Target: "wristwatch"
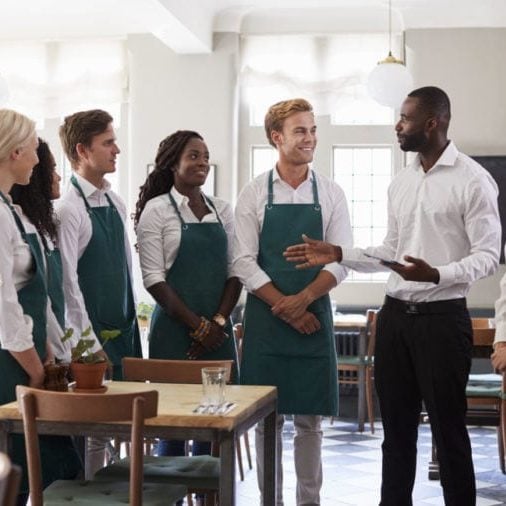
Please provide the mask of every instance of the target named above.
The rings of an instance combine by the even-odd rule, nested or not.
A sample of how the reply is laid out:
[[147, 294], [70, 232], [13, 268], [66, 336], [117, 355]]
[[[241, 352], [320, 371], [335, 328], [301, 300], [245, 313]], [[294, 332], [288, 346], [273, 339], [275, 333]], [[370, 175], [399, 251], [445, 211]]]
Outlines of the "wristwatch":
[[223, 327], [224, 327], [226, 323], [226, 319], [222, 314], [218, 313], [217, 313], [213, 316], [212, 321], [215, 322], [218, 326]]

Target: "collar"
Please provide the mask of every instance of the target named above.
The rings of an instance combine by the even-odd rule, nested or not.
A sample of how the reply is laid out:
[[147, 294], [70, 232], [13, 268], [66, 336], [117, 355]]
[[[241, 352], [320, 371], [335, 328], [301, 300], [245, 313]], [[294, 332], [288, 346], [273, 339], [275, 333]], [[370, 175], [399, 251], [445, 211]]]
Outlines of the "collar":
[[[453, 141], [451, 140], [436, 162], [433, 166], [429, 171], [430, 172], [436, 168], [445, 166], [450, 167], [455, 165], [457, 158], [459, 153], [457, 148]], [[413, 168], [416, 170], [423, 170], [420, 160], [420, 156], [418, 153], [413, 162]]]
[[[279, 173], [276, 164], [273, 168], [273, 183], [276, 181], [284, 182]], [[303, 184], [308, 181], [311, 181], [315, 178], [314, 173], [311, 167], [309, 167], [308, 170], [306, 178], [301, 184]]]
[[182, 204], [189, 202], [188, 201], [188, 197], [182, 194], [176, 189], [174, 184], [170, 190], [170, 193], [179, 208]]
[[105, 179], [104, 180], [103, 188], [98, 188], [86, 179], [81, 176], [75, 171], [73, 174], [82, 190], [86, 199], [92, 195], [97, 192], [103, 194], [110, 191], [111, 187], [110, 183]]

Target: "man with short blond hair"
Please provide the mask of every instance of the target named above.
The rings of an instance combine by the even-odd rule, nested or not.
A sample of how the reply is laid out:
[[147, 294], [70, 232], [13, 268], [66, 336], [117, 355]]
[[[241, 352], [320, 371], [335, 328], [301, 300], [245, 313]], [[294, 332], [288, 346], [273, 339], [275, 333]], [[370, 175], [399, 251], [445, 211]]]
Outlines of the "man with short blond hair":
[[[278, 418], [277, 477], [276, 506], [282, 505], [281, 433], [285, 414], [293, 414], [295, 427], [294, 454], [297, 483], [296, 494], [297, 505], [319, 505], [322, 480], [321, 451], [321, 416], [337, 415], [337, 392], [336, 357], [331, 309], [328, 292], [346, 277], [347, 270], [335, 264], [303, 272], [286, 265], [282, 255], [283, 250], [303, 233], [316, 235], [328, 241], [332, 237], [351, 245], [351, 227], [344, 193], [338, 185], [310, 169], [316, 142], [316, 126], [311, 104], [302, 98], [277, 103], [270, 107], [265, 118], [265, 128], [268, 142], [277, 149], [279, 157], [276, 166], [249, 183], [241, 192], [236, 209], [236, 236], [234, 246], [234, 268], [249, 293], [245, 310], [241, 383], [275, 385], [278, 389]], [[263, 423], [257, 426], [257, 467], [260, 487], [263, 480]]]

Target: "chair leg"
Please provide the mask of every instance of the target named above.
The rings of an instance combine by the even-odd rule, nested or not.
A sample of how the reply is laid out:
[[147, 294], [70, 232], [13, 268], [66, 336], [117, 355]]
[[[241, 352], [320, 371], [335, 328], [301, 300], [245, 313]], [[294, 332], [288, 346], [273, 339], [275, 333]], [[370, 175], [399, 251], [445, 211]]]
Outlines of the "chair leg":
[[253, 466], [252, 465], [251, 451], [249, 441], [249, 435], [247, 431], [246, 431], [243, 436], [244, 436], [244, 440], [246, 453], [248, 464], [249, 469], [252, 470]]
[[244, 472], [242, 460], [242, 452], [240, 442], [240, 437], [236, 437], [236, 450], [238, 465], [240, 477], [240, 481], [244, 481]]
[[[500, 421], [501, 437], [502, 443], [501, 447], [502, 448], [501, 465], [502, 474], [506, 474], [504, 469], [505, 467], [505, 461], [506, 439], [506, 400], [502, 400], [500, 410], [501, 410], [500, 415]], [[501, 454], [501, 449], [500, 450], [500, 456]]]
[[369, 367], [366, 371], [366, 397], [368, 416], [369, 421], [370, 425], [371, 433], [374, 434], [374, 415], [373, 392], [372, 371]]

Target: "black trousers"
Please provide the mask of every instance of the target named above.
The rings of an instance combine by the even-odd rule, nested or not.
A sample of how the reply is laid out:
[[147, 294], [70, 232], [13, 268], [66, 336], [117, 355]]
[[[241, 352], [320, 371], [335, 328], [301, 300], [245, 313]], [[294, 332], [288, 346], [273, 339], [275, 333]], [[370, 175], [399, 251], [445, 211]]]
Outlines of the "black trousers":
[[475, 481], [470, 442], [465, 423], [466, 405], [465, 390], [471, 363], [472, 339], [472, 324], [463, 299], [412, 305], [388, 297], [378, 316], [375, 361], [375, 383], [379, 399], [384, 431], [381, 500], [380, 506], [411, 506], [416, 467], [418, 425], [423, 401], [428, 412], [433, 436], [437, 447], [441, 481], [446, 506], [476, 506]]

